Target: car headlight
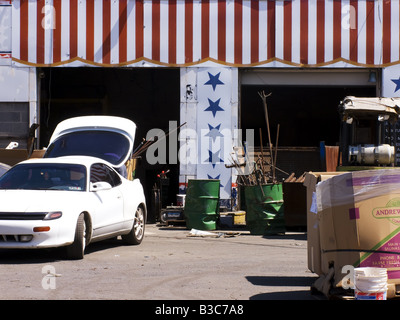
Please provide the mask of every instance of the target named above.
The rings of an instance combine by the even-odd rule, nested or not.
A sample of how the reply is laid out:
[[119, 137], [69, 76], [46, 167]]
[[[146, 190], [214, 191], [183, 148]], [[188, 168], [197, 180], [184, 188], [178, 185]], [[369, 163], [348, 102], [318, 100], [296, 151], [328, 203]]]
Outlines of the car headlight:
[[60, 211], [54, 211], [52, 212], [48, 212], [45, 216], [43, 220], [52, 220], [60, 218], [62, 216], [62, 212]]

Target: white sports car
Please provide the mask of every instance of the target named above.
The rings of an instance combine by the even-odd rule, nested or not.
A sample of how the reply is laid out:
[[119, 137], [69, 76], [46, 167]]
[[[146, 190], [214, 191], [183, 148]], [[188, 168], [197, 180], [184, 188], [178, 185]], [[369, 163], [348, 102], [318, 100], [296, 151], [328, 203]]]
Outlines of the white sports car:
[[69, 119], [59, 124], [51, 137], [49, 146], [43, 159], [35, 159], [24, 161], [16, 165], [0, 177], [0, 248], [46, 248], [66, 246], [68, 257], [72, 259], [83, 259], [85, 246], [92, 242], [121, 235], [124, 240], [131, 244], [139, 244], [143, 241], [146, 215], [146, 206], [143, 188], [138, 179], [125, 178], [126, 170], [122, 170], [132, 154], [134, 136], [136, 127], [132, 121], [123, 118], [103, 116], [90, 116]]

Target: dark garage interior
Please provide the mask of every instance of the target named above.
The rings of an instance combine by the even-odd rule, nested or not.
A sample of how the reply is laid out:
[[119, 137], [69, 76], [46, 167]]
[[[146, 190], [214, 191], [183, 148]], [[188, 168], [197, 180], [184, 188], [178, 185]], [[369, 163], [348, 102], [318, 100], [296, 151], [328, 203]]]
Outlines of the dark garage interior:
[[[38, 73], [40, 80], [40, 107], [39, 148], [46, 147], [53, 131], [58, 123], [68, 118], [87, 115], [108, 115], [125, 117], [133, 121], [137, 126], [135, 145], [139, 144], [146, 135], [149, 130], [158, 128], [167, 133], [169, 129], [169, 121], [179, 121], [180, 109], [180, 74], [179, 69], [161, 68], [108, 68], [76, 67], [74, 68], [41, 68]], [[168, 200], [169, 204], [175, 201], [178, 188], [179, 164], [170, 164], [164, 164], [148, 165], [145, 154], [143, 154], [137, 173], [145, 189], [146, 197], [150, 200], [151, 190], [157, 179], [157, 174], [163, 170], [170, 170], [169, 177]], [[153, 216], [148, 219], [154, 220]], [[170, 143], [167, 138], [166, 143]]]
[[[271, 93], [267, 100], [271, 139], [273, 145], [275, 145], [278, 123], [280, 127], [279, 131], [277, 165], [281, 169], [288, 173], [294, 172], [297, 177], [306, 171], [321, 171], [322, 167], [319, 157], [319, 148], [321, 140], [328, 146], [338, 146], [340, 131], [340, 119], [338, 111], [338, 105], [345, 96], [376, 97], [376, 86], [350, 86], [346, 87], [336, 86], [300, 86], [282, 85], [278, 86], [252, 85], [242, 85], [241, 90], [240, 125], [242, 129], [254, 129], [254, 144], [257, 150], [260, 146], [260, 140], [259, 127], [262, 131], [262, 140], [265, 151], [268, 145], [267, 128], [263, 103], [258, 93], [263, 91], [267, 94]], [[288, 175], [280, 173], [280, 177], [284, 179]]]

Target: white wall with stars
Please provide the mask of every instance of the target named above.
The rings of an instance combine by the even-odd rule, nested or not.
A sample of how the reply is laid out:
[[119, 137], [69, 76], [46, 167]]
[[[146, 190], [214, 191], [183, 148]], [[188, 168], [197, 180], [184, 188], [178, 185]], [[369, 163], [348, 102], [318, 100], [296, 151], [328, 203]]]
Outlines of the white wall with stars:
[[232, 182], [234, 186], [236, 180], [231, 168], [226, 168], [225, 164], [230, 164], [230, 153], [237, 144], [238, 124], [238, 68], [220, 67], [198, 67], [194, 68], [181, 68], [181, 124], [187, 123], [181, 130], [180, 139], [180, 189], [183, 190], [186, 186], [189, 179], [220, 179], [220, 199], [225, 200], [231, 200]]
[[396, 65], [390, 66], [382, 69], [382, 96], [385, 97], [400, 97], [400, 65], [396, 63]]

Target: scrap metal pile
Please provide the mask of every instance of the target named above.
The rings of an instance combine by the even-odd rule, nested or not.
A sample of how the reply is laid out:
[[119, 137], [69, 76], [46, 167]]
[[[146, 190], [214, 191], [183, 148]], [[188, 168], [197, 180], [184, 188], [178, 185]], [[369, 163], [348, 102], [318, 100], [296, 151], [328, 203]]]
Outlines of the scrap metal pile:
[[275, 146], [273, 146], [271, 138], [268, 110], [266, 99], [271, 93], [267, 94], [263, 91], [258, 93], [262, 100], [263, 104], [267, 128], [268, 140], [268, 150], [264, 151], [262, 139], [262, 128], [259, 129], [261, 152], [257, 154], [252, 149], [250, 151], [245, 141], [243, 147], [235, 147], [230, 159], [232, 164], [225, 166], [227, 167], [236, 168], [238, 175], [238, 184], [245, 186], [268, 184], [270, 183], [274, 184], [278, 183], [276, 172], [278, 170], [288, 175], [288, 174], [276, 166], [280, 124], [277, 125], [277, 129]]

